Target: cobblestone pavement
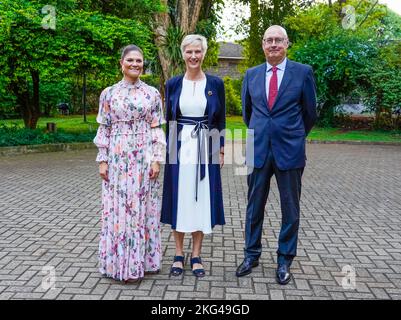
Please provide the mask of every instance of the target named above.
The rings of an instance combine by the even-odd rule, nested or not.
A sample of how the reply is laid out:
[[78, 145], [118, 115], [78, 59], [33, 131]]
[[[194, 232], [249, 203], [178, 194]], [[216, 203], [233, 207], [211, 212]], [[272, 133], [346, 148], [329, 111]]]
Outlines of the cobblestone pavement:
[[[274, 180], [265, 215], [261, 263], [249, 276], [237, 278], [234, 271], [243, 258], [243, 236], [247, 186], [245, 176], [236, 175], [234, 165], [226, 165], [223, 170], [224, 201], [227, 226], [215, 228], [213, 234], [205, 237], [202, 255], [207, 275], [204, 279], [197, 279], [191, 274], [189, 266], [190, 236], [186, 236], [186, 270], [184, 275], [173, 279], [168, 276], [171, 261], [174, 254], [174, 244], [169, 227], [163, 225], [163, 267], [159, 274], [149, 275], [139, 283], [123, 284], [100, 276], [97, 270], [97, 253], [100, 224], [100, 182], [95, 161], [96, 149], [77, 152], [59, 152], [0, 158], [0, 299], [228, 299], [401, 299], [401, 148], [395, 146], [325, 145], [308, 145], [308, 163], [303, 180], [301, 227], [299, 237], [298, 255], [291, 268], [296, 280], [285, 286], [276, 285], [274, 278], [277, 240], [280, 222], [280, 210], [277, 188]], [[353, 267], [356, 273], [355, 283], [347, 269]]]

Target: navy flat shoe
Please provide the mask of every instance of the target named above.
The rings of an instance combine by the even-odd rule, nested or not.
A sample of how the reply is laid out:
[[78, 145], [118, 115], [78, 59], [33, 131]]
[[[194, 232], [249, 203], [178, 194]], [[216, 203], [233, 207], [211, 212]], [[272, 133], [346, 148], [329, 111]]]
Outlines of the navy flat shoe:
[[[177, 276], [181, 275], [183, 272], [183, 268], [179, 267], [176, 267], [172, 266], [170, 271], [170, 275]], [[183, 266], [184, 264], [184, 256], [174, 256], [174, 258], [173, 263], [177, 262], [181, 262]]]
[[[205, 270], [203, 268], [199, 268], [199, 269], [192, 270], [192, 273], [197, 277], [204, 277], [205, 275]], [[191, 269], [192, 269], [194, 264], [199, 263], [197, 264], [202, 264], [201, 258], [199, 257], [194, 257], [190, 259], [191, 265]]]

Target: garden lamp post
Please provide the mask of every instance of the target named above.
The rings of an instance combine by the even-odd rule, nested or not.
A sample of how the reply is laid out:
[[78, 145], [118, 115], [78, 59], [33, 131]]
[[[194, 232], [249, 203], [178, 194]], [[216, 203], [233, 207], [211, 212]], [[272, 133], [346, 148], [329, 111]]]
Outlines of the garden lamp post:
[[82, 94], [83, 104], [83, 110], [84, 122], [87, 122], [86, 115], [86, 72], [84, 72], [83, 77], [83, 90]]

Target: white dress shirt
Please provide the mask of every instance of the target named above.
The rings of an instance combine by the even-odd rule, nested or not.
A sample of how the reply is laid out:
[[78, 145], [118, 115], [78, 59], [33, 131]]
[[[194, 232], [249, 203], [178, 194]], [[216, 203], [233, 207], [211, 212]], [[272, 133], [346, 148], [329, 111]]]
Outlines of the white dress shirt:
[[[283, 78], [283, 77], [286, 66], [287, 60], [287, 58], [285, 58], [281, 63], [277, 65], [278, 71], [277, 69], [278, 85], [278, 91]], [[272, 74], [273, 76], [272, 67], [274, 67], [267, 62], [266, 63], [267, 67], [266, 72], [266, 95], [268, 98], [269, 91], [270, 81]]]

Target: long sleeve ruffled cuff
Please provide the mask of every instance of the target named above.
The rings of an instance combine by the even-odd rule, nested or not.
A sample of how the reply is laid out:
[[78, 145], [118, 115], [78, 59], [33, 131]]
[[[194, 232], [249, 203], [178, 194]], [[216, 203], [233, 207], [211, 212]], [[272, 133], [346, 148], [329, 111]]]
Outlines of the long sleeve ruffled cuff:
[[96, 136], [93, 141], [94, 143], [98, 148], [98, 153], [96, 158], [96, 162], [108, 161], [108, 151], [109, 147], [110, 131], [110, 127], [107, 126], [100, 123]]
[[105, 88], [102, 92], [99, 99], [99, 109], [98, 114], [96, 119], [99, 124], [96, 136], [93, 141], [96, 146], [98, 147], [99, 151], [96, 160], [97, 162], [108, 161], [108, 154], [111, 126], [110, 109], [109, 105], [110, 101], [110, 93], [109, 88]]
[[108, 162], [108, 152], [107, 148], [100, 148], [99, 147], [98, 152], [96, 159], [96, 162], [100, 163], [101, 162]]
[[165, 157], [165, 153], [166, 141], [165, 134], [162, 128], [160, 127], [154, 127], [156, 128], [151, 128], [152, 142], [152, 162], [163, 162]]

